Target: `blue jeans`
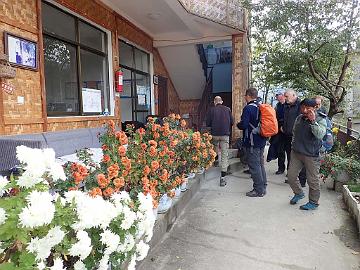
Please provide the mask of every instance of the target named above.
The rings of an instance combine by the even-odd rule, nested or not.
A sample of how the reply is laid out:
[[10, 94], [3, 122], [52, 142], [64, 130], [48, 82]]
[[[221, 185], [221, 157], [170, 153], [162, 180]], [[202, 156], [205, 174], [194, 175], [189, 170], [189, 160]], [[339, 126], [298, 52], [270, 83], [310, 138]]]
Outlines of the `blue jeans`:
[[256, 192], [260, 194], [261, 194], [265, 193], [267, 184], [267, 180], [266, 175], [264, 164], [264, 147], [262, 148], [247, 148], [248, 160], [248, 164], [252, 179], [253, 179], [253, 187]]

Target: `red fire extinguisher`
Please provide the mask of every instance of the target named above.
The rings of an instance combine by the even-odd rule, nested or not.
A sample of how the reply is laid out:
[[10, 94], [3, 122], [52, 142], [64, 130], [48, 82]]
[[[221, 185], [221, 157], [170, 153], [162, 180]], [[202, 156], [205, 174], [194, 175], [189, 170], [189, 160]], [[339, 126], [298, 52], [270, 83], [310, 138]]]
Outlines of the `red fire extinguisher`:
[[123, 73], [120, 68], [116, 73], [115, 75], [116, 81], [116, 92], [122, 92], [123, 90]]

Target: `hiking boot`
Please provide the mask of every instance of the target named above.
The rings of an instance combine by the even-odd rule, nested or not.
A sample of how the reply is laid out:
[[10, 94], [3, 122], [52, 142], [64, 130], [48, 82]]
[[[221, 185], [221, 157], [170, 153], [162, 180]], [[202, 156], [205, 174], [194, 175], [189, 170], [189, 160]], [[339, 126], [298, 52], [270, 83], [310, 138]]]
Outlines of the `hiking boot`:
[[275, 172], [276, 175], [280, 175], [284, 173], [284, 171], [280, 170], [279, 170]]
[[250, 170], [248, 169], [246, 170], [244, 170], [243, 173], [248, 174], [250, 174]]
[[220, 186], [223, 187], [227, 184], [226, 180], [222, 177], [220, 179]]
[[248, 192], [247, 191], [246, 196], [251, 197], [262, 197], [266, 194], [262, 193], [258, 193], [257, 191], [253, 190], [252, 190]]
[[300, 193], [302, 194], [295, 194], [291, 200], [290, 199], [290, 204], [293, 205], [297, 203], [297, 202], [305, 197], [304, 193]]
[[312, 202], [309, 202], [305, 204], [300, 206], [300, 209], [303, 210], [316, 210], [318, 206], [319, 205]]

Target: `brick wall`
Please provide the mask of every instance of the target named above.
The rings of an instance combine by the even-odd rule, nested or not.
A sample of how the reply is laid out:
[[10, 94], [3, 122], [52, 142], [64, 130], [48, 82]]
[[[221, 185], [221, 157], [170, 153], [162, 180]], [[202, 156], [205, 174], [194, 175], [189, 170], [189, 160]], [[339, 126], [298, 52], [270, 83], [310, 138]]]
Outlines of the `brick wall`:
[[[0, 131], [3, 134], [41, 132], [43, 128], [41, 92], [40, 81], [40, 72], [18, 68], [17, 69], [16, 79], [5, 80], [15, 86], [15, 90], [13, 94], [9, 94], [1, 90], [0, 98], [1, 106], [0, 117], [2, 117]], [[0, 35], [0, 50], [4, 52], [4, 32], [9, 32], [16, 35], [38, 42], [37, 20], [36, 9], [36, 0], [2, 0], [0, 4]], [[22, 105], [17, 104], [17, 96], [23, 96], [26, 102]]]
[[[16, 78], [8, 81], [14, 85], [16, 89], [12, 95], [4, 92], [0, 89], [0, 134], [38, 133], [36, 132], [63, 130], [87, 127], [96, 127], [100, 126], [105, 118], [101, 117], [82, 117], [79, 121], [79, 117], [47, 118], [43, 110], [41, 76], [43, 69], [41, 64], [38, 71], [34, 71], [18, 68]], [[164, 64], [157, 50], [153, 48], [153, 42], [152, 38], [116, 13], [108, 7], [97, 0], [56, 0], [58, 3], [67, 8], [112, 32], [113, 61], [114, 73], [117, 68], [119, 62], [118, 47], [118, 38], [122, 37], [128, 40], [149, 52], [154, 54], [154, 73], [169, 78], [168, 83], [168, 95], [169, 111], [172, 112], [180, 113], [180, 100], [174, 87]], [[4, 51], [3, 36], [3, 30], [34, 41], [39, 44], [38, 36], [42, 34], [38, 29], [37, 0], [0, 0], [0, 30], [0, 50]], [[121, 122], [120, 115], [120, 104], [119, 97], [115, 97], [115, 117], [109, 117], [105, 119], [112, 119], [119, 123]], [[25, 99], [25, 105], [17, 105], [17, 96], [23, 96]], [[157, 99], [157, 90], [155, 86], [155, 99]]]

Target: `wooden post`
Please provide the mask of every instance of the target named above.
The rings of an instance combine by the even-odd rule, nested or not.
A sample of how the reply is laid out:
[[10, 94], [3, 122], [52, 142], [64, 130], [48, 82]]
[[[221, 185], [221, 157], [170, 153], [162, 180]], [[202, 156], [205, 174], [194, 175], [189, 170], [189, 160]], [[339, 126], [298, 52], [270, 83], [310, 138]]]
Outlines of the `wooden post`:
[[43, 48], [42, 23], [42, 2], [41, 0], [37, 0], [36, 6], [37, 14], [38, 39], [38, 55], [40, 78], [41, 95], [42, 107], [43, 129], [45, 133], [48, 129], [47, 111], [45, 83], [44, 58]]
[[350, 117], [348, 117], [347, 122], [347, 136], [350, 137], [352, 133], [352, 118]]

